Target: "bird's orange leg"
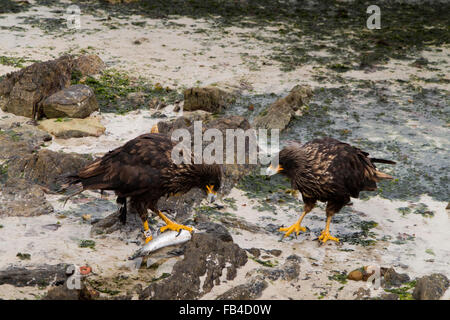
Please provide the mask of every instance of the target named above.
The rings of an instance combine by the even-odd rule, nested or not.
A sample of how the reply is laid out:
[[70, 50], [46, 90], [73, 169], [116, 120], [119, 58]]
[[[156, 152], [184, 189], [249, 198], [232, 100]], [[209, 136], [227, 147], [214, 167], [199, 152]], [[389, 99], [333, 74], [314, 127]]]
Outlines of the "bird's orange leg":
[[167, 225], [160, 228], [160, 232], [163, 232], [167, 230], [167, 229], [179, 232], [183, 229], [188, 231], [191, 232], [193, 231], [193, 228], [189, 227], [184, 225], [178, 224], [174, 222], [168, 218], [160, 211], [158, 211], [158, 215], [163, 219], [166, 224]]
[[145, 244], [146, 244], [152, 240], [153, 239], [151, 230], [150, 230], [147, 219], [143, 224], [144, 228]]
[[297, 235], [301, 232], [299, 231], [305, 232], [306, 230], [306, 228], [301, 226], [301, 223], [303, 219], [308, 212], [309, 211], [304, 211], [303, 213], [298, 220], [298, 221], [289, 227], [283, 227], [278, 230], [281, 232], [285, 232], [284, 236], [282, 237], [284, 238], [288, 237], [292, 232], [296, 232], [296, 236]]
[[324, 243], [325, 243], [329, 240], [333, 240], [334, 241], [339, 242], [339, 239], [330, 235], [329, 230], [332, 217], [332, 215], [328, 215], [330, 216], [327, 216], [327, 220], [325, 229], [322, 232], [318, 239]]

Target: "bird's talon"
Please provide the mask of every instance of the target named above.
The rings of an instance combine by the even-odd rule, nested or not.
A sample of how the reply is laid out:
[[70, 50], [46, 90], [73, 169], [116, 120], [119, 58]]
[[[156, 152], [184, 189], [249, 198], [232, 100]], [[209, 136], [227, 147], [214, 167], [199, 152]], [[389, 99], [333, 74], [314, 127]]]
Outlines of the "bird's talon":
[[330, 233], [324, 230], [321, 234], [318, 239], [320, 242], [324, 244], [325, 243], [329, 240], [336, 241], [334, 242], [339, 242], [339, 239], [330, 235]]
[[193, 232], [193, 228], [189, 227], [184, 225], [178, 224], [174, 222], [168, 218], [160, 211], [158, 213], [161, 218], [163, 219], [166, 224], [166, 226], [161, 227], [160, 230], [161, 233], [167, 230], [167, 229], [179, 232], [180, 234], [183, 229], [188, 231], [192, 233]]
[[146, 244], [152, 240], [153, 239], [152, 235], [152, 231], [150, 230], [148, 226], [148, 222], [146, 221], [144, 224], [144, 230], [145, 244]]
[[178, 232], [178, 233], [177, 237], [181, 232], [182, 230], [186, 230], [190, 232], [194, 231], [193, 230], [193, 228], [175, 223], [175, 222], [170, 221], [167, 225], [160, 228], [160, 231], [161, 233], [167, 230], [170, 230]]
[[154, 238], [152, 236], [148, 236], [148, 238], [147, 236], [144, 243], [146, 244], [152, 240]]
[[294, 232], [294, 236], [297, 237], [298, 234], [299, 236], [300, 231], [305, 232], [306, 230], [306, 228], [301, 226], [299, 222], [295, 223], [289, 227], [282, 227], [278, 230], [281, 232], [285, 232], [285, 233], [282, 238], [288, 237], [290, 234]]

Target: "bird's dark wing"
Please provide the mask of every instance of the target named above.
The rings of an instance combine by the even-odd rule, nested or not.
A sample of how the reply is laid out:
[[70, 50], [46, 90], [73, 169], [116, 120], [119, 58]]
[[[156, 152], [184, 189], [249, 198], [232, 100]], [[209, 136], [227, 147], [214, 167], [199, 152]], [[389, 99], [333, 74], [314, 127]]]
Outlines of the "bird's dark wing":
[[103, 157], [84, 168], [78, 173], [78, 177], [81, 181], [84, 189], [92, 189], [113, 190], [123, 196], [129, 196], [138, 194], [153, 188], [161, 188], [161, 184], [167, 171], [171, 166], [170, 153], [174, 145], [169, 138], [164, 135], [151, 133], [143, 135], [129, 141], [124, 145], [108, 153]]
[[329, 197], [340, 197], [347, 196], [358, 197], [360, 191], [365, 190], [376, 190], [376, 181], [379, 180], [378, 172], [368, 156], [368, 153], [332, 138], [326, 138], [322, 139], [316, 139], [302, 146], [306, 152], [313, 173], [322, 192], [322, 196]]

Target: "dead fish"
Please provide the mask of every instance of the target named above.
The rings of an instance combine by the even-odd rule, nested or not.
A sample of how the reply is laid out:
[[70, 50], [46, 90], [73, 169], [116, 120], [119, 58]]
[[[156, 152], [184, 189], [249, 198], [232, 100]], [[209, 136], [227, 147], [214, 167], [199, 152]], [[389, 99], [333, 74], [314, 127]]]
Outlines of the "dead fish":
[[154, 238], [148, 243], [144, 246], [135, 252], [132, 257], [129, 258], [129, 260], [133, 260], [139, 257], [145, 256], [161, 248], [173, 245], [185, 243], [191, 239], [191, 233], [186, 230], [181, 230], [181, 232], [171, 231], [167, 231], [158, 235], [158, 236]]

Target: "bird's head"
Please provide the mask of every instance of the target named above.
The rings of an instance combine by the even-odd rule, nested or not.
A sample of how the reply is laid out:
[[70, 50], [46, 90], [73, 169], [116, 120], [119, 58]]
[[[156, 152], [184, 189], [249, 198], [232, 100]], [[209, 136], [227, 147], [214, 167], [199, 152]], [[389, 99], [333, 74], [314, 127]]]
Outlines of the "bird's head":
[[213, 203], [217, 198], [217, 194], [221, 186], [221, 179], [222, 171], [219, 165], [204, 165], [202, 171], [202, 179], [204, 190], [206, 191], [208, 202]]
[[266, 170], [266, 174], [269, 176], [275, 175], [275, 174], [279, 173], [284, 170], [280, 163], [275, 167], [271, 164]]
[[155, 124], [151, 129], [151, 133], [159, 133], [158, 124]]
[[184, 177], [180, 183], [186, 191], [186, 192], [192, 188], [195, 187], [199, 188], [205, 192], [208, 198], [208, 202], [213, 202], [217, 199], [217, 194], [221, 186], [222, 169], [220, 165], [216, 164], [193, 164], [187, 166], [187, 172], [183, 175]]
[[208, 202], [213, 203], [214, 203], [217, 197], [217, 191], [215, 185], [211, 184], [212, 185], [206, 185], [207, 198]]

